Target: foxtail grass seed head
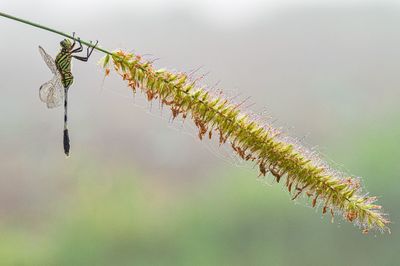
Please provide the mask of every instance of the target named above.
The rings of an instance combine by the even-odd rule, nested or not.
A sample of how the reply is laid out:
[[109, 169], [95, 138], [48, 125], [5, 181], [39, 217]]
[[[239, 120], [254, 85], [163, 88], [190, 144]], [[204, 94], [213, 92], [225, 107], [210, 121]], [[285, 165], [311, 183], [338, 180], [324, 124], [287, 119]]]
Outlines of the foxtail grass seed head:
[[377, 229], [390, 232], [387, 226], [389, 221], [381, 211], [381, 206], [375, 204], [377, 198], [366, 195], [362, 190], [359, 179], [334, 170], [312, 153], [292, 140], [270, 125], [262, 123], [241, 109], [239, 104], [234, 103], [220, 94], [215, 95], [200, 86], [185, 73], [176, 73], [161, 69], [154, 69], [151, 62], [145, 61], [138, 55], [118, 50], [100, 60], [107, 77], [112, 67], [126, 81], [129, 88], [135, 92], [139, 90], [146, 95], [148, 101], [157, 100], [163, 106], [169, 106], [173, 117], [191, 118], [198, 129], [198, 137], [202, 139], [208, 137], [217, 136], [221, 144], [228, 142], [234, 151], [245, 161], [252, 161], [257, 164], [261, 176], [265, 176], [269, 173], [286, 187], [294, 200], [302, 194], [307, 196], [312, 207], [321, 206], [323, 214], [329, 213], [333, 222], [334, 216], [341, 216], [346, 220], [359, 226], [365, 233], [372, 229]]

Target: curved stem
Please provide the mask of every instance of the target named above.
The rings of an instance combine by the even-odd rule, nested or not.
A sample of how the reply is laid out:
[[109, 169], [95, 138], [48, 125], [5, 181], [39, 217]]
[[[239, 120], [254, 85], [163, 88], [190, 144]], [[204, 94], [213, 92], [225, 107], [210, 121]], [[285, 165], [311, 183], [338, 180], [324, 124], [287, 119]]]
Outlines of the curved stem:
[[[14, 16], [1, 12], [0, 11], [0, 16], [13, 20], [35, 27], [51, 32], [55, 33], [62, 36], [78, 41], [78, 38], [76, 38], [70, 35], [65, 33], [36, 23], [23, 19]], [[94, 45], [89, 42], [82, 40], [80, 40], [82, 44], [83, 44], [89, 47], [93, 47], [97, 50], [104, 53], [111, 55], [113, 55], [113, 53], [111, 52]]]

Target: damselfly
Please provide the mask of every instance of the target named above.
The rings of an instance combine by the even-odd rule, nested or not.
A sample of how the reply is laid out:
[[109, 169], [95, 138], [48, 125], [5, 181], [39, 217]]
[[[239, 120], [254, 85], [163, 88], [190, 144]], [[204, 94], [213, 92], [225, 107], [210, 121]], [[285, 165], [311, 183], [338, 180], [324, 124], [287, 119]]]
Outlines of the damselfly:
[[79, 47], [74, 49], [76, 43], [74, 38], [73, 44], [68, 38], [60, 42], [61, 50], [57, 55], [55, 60], [49, 55], [45, 51], [40, 45], [39, 47], [39, 51], [43, 59], [51, 71], [54, 75], [52, 79], [41, 86], [39, 90], [39, 98], [46, 104], [48, 108], [54, 108], [60, 106], [64, 99], [64, 124], [63, 139], [64, 153], [69, 157], [70, 143], [67, 122], [68, 89], [73, 84], [73, 76], [71, 72], [71, 64], [72, 58], [87, 62], [98, 42], [97, 41], [94, 45], [88, 46], [86, 55], [85, 57], [74, 55], [76, 53], [83, 51], [83, 47], [81, 42], [78, 37]]

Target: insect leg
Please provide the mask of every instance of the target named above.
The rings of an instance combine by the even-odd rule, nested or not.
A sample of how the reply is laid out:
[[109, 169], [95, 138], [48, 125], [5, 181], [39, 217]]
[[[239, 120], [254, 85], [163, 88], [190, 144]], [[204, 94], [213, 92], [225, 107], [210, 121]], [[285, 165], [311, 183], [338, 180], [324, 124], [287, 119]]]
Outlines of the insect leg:
[[95, 44], [96, 45], [87, 48], [87, 53], [86, 57], [78, 56], [71, 56], [74, 58], [78, 60], [86, 62], [86, 60], [87, 62], [92, 53], [95, 47], [97, 46], [98, 42], [97, 40]]
[[71, 51], [73, 49], [76, 43], [75, 38], [75, 33], [74, 31], [72, 37], [73, 35], [73, 43], [71, 47]]
[[89, 58], [91, 55], [95, 47], [97, 46], [98, 42], [97, 40], [95, 44], [93, 45], [95, 46], [90, 47], [92, 48], [91, 51], [89, 46], [87, 49], [87, 57]]
[[[77, 53], [83, 51], [83, 47], [79, 37], [78, 38], [78, 42], [80, 46], [79, 47], [75, 49], [70, 52], [71, 54], [73, 53]], [[75, 43], [75, 38], [74, 40], [74, 45]]]

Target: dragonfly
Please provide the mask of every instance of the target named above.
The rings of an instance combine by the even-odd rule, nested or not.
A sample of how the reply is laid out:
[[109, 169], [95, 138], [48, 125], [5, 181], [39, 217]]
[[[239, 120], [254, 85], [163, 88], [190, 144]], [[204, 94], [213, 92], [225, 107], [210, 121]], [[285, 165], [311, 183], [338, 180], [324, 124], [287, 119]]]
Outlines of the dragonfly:
[[55, 108], [59, 106], [64, 102], [64, 119], [63, 142], [64, 153], [68, 158], [70, 151], [70, 141], [67, 122], [68, 91], [73, 82], [74, 78], [71, 71], [72, 63], [72, 58], [86, 62], [89, 58], [97, 45], [98, 41], [93, 45], [91, 41], [89, 46], [87, 47], [86, 56], [79, 56], [75, 54], [83, 51], [83, 47], [79, 38], [77, 38], [80, 47], [75, 48], [76, 43], [75, 32], [73, 35], [73, 43], [69, 39], [65, 39], [60, 42], [61, 48], [60, 52], [56, 56], [55, 60], [39, 45], [39, 51], [46, 64], [53, 74], [53, 78], [40, 86], [39, 95], [40, 100], [46, 104], [48, 108]]

